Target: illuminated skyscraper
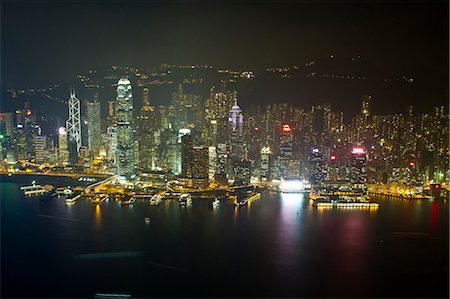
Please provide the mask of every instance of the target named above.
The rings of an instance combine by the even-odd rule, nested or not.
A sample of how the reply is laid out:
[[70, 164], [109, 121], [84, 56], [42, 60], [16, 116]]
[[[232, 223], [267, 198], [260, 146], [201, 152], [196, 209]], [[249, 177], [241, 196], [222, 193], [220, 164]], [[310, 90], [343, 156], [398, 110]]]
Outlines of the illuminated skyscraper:
[[112, 161], [112, 162], [115, 166], [117, 163], [117, 126], [109, 126], [107, 129], [108, 150], [108, 160]]
[[59, 152], [59, 162], [66, 164], [69, 162], [68, 142], [68, 138], [66, 129], [65, 127], [61, 127], [58, 132]]
[[310, 183], [314, 186], [316, 186], [321, 185], [326, 177], [326, 164], [325, 157], [324, 153], [319, 150], [319, 149], [316, 148], [311, 151], [310, 162]]
[[360, 191], [365, 194], [367, 191], [367, 187], [366, 182], [367, 184], [366, 161], [366, 153], [364, 149], [359, 147], [354, 147], [351, 152], [350, 165], [350, 181], [355, 189]]
[[243, 128], [243, 117], [241, 109], [237, 104], [237, 100], [236, 98], [234, 104], [229, 113], [229, 141], [231, 149], [230, 154], [231, 158], [235, 160], [240, 160], [244, 155], [244, 151]]
[[101, 142], [101, 119], [100, 106], [100, 102], [96, 100], [86, 102], [87, 112], [87, 116], [88, 138], [88, 143], [89, 149], [96, 157], [99, 153]]
[[261, 157], [260, 176], [262, 181], [269, 181], [270, 179], [270, 158], [271, 152], [269, 147], [263, 147], [261, 150]]
[[69, 144], [75, 144], [71, 147], [73, 152], [76, 150], [76, 153], [71, 153], [72, 157], [78, 156], [78, 152], [81, 146], [81, 127], [80, 106], [80, 102], [75, 96], [75, 92], [72, 88], [70, 92], [70, 97], [68, 101], [69, 110], [68, 119], [66, 123], [66, 126], [69, 140]]
[[285, 177], [289, 176], [289, 162], [293, 157], [293, 135], [291, 127], [287, 124], [284, 124], [281, 130], [280, 141], [279, 169], [279, 173], [281, 177]]
[[35, 156], [35, 162], [38, 163], [42, 163], [45, 161], [46, 155], [46, 145], [47, 141], [46, 136], [34, 136], [33, 139], [34, 150]]
[[116, 103], [117, 139], [117, 172], [120, 177], [129, 179], [135, 177], [135, 155], [134, 150], [135, 148], [133, 126], [133, 100], [131, 82], [126, 78], [121, 78], [118, 82]]

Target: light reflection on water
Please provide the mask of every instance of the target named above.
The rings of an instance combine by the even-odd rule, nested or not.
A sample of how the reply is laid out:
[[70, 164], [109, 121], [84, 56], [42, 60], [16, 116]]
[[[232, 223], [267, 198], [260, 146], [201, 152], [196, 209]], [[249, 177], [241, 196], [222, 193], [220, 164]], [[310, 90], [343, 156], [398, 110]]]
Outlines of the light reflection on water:
[[[380, 200], [380, 209], [343, 208], [318, 209], [313, 207], [306, 194], [266, 194], [246, 207], [237, 208], [229, 201], [221, 201], [220, 207], [213, 209], [210, 201], [195, 199], [192, 207], [181, 208], [176, 201], [163, 201], [159, 207], [151, 207], [147, 201], [137, 201], [134, 206], [122, 206], [114, 200], [94, 206], [87, 200], [80, 200], [72, 205], [66, 205], [63, 199], [36, 199], [23, 198], [19, 193], [15, 198], [16, 186], [1, 188], [2, 196], [2, 236], [2, 253], [10, 256], [5, 267], [10, 273], [9, 290], [28, 297], [18, 282], [34, 280], [44, 297], [71, 295], [70, 286], [64, 284], [68, 277], [73, 277], [70, 285], [77, 284], [80, 297], [92, 297], [98, 289], [98, 277], [102, 277], [104, 291], [130, 291], [134, 297], [159, 296], [188, 297], [184, 291], [190, 291], [193, 297], [210, 297], [198, 285], [195, 274], [204, 273], [203, 283], [224, 288], [217, 295], [230, 296], [312, 297], [324, 295], [345, 297], [351, 284], [355, 297], [378, 297], [370, 289], [372, 277], [377, 279], [376, 288], [384, 287], [388, 290], [394, 276], [399, 293], [380, 293], [384, 298], [398, 295], [413, 296], [415, 287], [427, 286], [416, 282], [424, 279], [439, 281], [441, 275], [443, 252], [441, 243], [431, 244], [425, 237], [419, 240], [429, 247], [412, 247], [413, 236], [394, 237], [394, 231], [431, 233], [434, 242], [448, 241], [448, 205], [443, 202]], [[141, 250], [149, 255], [149, 261], [193, 270], [189, 275], [177, 276], [172, 270], [150, 266], [139, 259], [106, 261], [103, 265], [96, 261], [73, 264], [73, 255], [86, 253], [126, 251]], [[416, 269], [420, 260], [417, 256], [427, 256], [426, 276], [420, 267], [402, 286], [397, 281], [410, 269]], [[73, 221], [35, 216], [39, 214], [77, 219]], [[319, 293], [325, 280], [329, 294]], [[396, 263], [405, 252], [413, 257]], [[145, 224], [143, 217], [151, 217], [151, 224]], [[250, 283], [261, 287], [248, 289]], [[59, 271], [47, 271], [47, 265]], [[149, 280], [153, 282], [151, 290], [147, 288]], [[173, 288], [174, 283], [184, 288]], [[28, 249], [33, 243], [33, 251]], [[122, 277], [117, 280], [119, 271]]]

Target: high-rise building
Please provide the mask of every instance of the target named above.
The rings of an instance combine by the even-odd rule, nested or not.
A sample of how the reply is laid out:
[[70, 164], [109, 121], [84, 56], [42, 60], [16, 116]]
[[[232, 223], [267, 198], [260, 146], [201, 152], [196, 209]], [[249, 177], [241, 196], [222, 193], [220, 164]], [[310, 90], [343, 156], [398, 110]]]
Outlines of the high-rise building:
[[192, 150], [193, 144], [192, 137], [190, 134], [186, 134], [181, 137], [181, 160], [182, 168], [181, 166], [182, 172], [182, 177], [187, 178], [191, 178], [192, 176], [192, 169], [191, 171], [192, 163]]
[[59, 154], [59, 162], [62, 163], [67, 164], [69, 161], [68, 140], [67, 132], [65, 127], [60, 127], [58, 131]]
[[121, 178], [132, 179], [135, 175], [135, 155], [134, 151], [135, 147], [133, 127], [134, 124], [133, 119], [133, 99], [131, 83], [127, 78], [122, 78], [118, 81], [117, 90], [116, 106], [117, 138], [117, 173]]
[[325, 156], [323, 152], [316, 148], [315, 148], [311, 150], [310, 161], [310, 182], [312, 186], [320, 186], [324, 181], [326, 177], [326, 165]]
[[215, 180], [218, 182], [222, 183], [226, 183], [227, 181], [227, 175], [229, 164], [228, 149], [227, 144], [223, 143], [219, 143], [216, 148], [217, 159], [216, 166]]
[[244, 146], [243, 133], [244, 121], [242, 112], [241, 108], [237, 105], [237, 100], [236, 98], [234, 104], [229, 113], [229, 136], [230, 152], [230, 156], [232, 160], [237, 161], [244, 157]]
[[216, 168], [217, 160], [217, 156], [216, 147], [212, 146], [209, 146], [209, 171], [208, 169], [209, 177], [209, 181], [212, 182], [215, 180]]
[[234, 185], [246, 185], [250, 184], [251, 176], [251, 163], [249, 160], [241, 159], [235, 164], [234, 169], [235, 177], [234, 181]]
[[270, 158], [271, 152], [269, 147], [264, 147], [261, 149], [260, 166], [260, 174], [261, 180], [265, 182], [270, 180]]
[[72, 159], [71, 158], [73, 164], [74, 160], [78, 156], [78, 152], [81, 146], [81, 126], [80, 105], [80, 101], [76, 98], [74, 89], [71, 89], [70, 93], [70, 97], [68, 101], [68, 119], [66, 125], [69, 141], [69, 149]]
[[34, 136], [33, 139], [34, 148], [35, 156], [35, 162], [38, 163], [42, 163], [45, 161], [46, 155], [46, 146], [47, 140], [46, 136]]
[[192, 149], [192, 157], [191, 172], [193, 184], [194, 187], [205, 187], [208, 185], [209, 173], [209, 147], [198, 147], [194, 146]]
[[109, 126], [107, 129], [108, 150], [108, 154], [107, 156], [109, 161], [111, 161], [115, 166], [117, 163], [117, 127], [115, 126]]
[[290, 125], [286, 124], [281, 128], [280, 139], [280, 143], [279, 166], [279, 171], [280, 177], [285, 177], [289, 176], [289, 162], [293, 157], [293, 133]]
[[367, 153], [363, 148], [359, 147], [354, 147], [351, 152], [350, 163], [350, 181], [352, 184], [354, 189], [358, 190], [365, 194], [367, 191], [367, 182], [366, 161], [366, 157]]
[[101, 115], [100, 102], [96, 100], [86, 102], [87, 116], [88, 138], [88, 143], [89, 149], [94, 156], [98, 156], [101, 144]]

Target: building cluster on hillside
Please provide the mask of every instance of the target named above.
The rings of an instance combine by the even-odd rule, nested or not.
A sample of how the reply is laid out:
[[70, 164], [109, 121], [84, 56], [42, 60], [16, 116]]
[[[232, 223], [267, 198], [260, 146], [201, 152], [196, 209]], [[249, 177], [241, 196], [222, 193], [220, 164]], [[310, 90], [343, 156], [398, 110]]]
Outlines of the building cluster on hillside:
[[165, 172], [178, 176], [180, 181], [187, 186], [204, 187], [213, 182], [224, 184], [231, 181], [237, 184], [247, 184], [251, 181], [267, 182], [288, 177], [296, 177], [315, 185], [337, 182], [349, 182], [355, 185], [379, 182], [396, 182], [413, 185], [449, 180], [449, 137], [448, 114], [444, 107], [435, 107], [431, 113], [415, 114], [412, 106], [408, 108], [405, 114], [373, 115], [371, 111], [371, 96], [362, 97], [361, 110], [347, 126], [344, 122], [344, 112], [333, 110], [330, 105], [316, 105], [307, 110], [284, 103], [250, 107], [245, 112], [240, 108], [237, 91], [228, 89], [225, 84], [212, 87], [208, 98], [186, 93], [181, 83], [172, 96], [172, 104], [165, 106], [153, 106], [150, 100], [151, 89], [142, 86], [142, 108], [135, 110], [136, 105], [132, 85], [127, 78], [121, 78], [116, 85], [116, 99], [107, 101], [107, 107], [102, 107], [99, 92], [91, 99], [81, 102], [72, 89], [68, 103], [68, 114], [65, 126], [54, 128], [55, 136], [44, 136], [41, 129], [43, 116], [38, 117], [28, 104], [12, 113], [0, 113], [1, 154], [4, 167], [16, 167], [18, 163], [52, 168], [115, 172], [126, 181], [150, 172]]

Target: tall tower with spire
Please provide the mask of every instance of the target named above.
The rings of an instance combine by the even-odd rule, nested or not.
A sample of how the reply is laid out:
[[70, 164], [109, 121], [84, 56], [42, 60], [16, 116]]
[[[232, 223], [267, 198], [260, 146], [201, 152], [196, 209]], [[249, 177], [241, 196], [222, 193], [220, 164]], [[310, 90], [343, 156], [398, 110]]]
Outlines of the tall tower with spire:
[[234, 104], [229, 112], [229, 141], [231, 148], [231, 158], [238, 160], [244, 156], [243, 132], [243, 116], [242, 111], [237, 102], [237, 98], [234, 99]]
[[135, 176], [135, 142], [133, 128], [134, 130], [133, 109], [133, 102], [132, 87], [128, 78], [121, 78], [118, 82], [117, 89], [116, 108], [117, 130], [117, 165], [118, 175], [129, 180]]
[[[66, 125], [69, 141], [69, 143], [74, 144], [72, 148], [71, 157], [77, 157], [81, 146], [81, 128], [80, 105], [80, 101], [76, 98], [73, 86], [70, 91], [70, 97], [68, 101], [68, 120], [66, 121]], [[75, 160], [72, 158], [72, 163]], [[73, 152], [76, 151], [76, 153]]]

